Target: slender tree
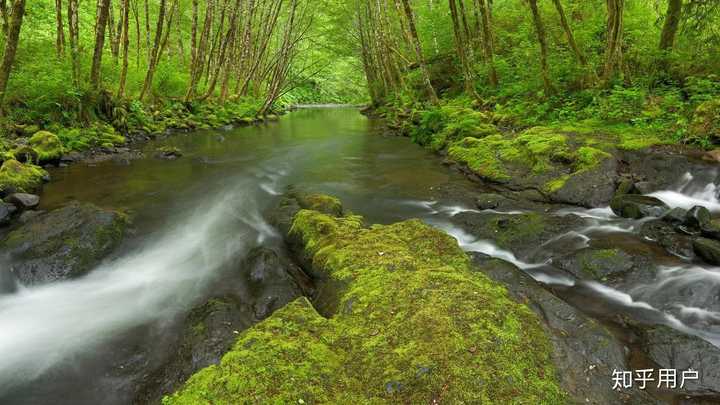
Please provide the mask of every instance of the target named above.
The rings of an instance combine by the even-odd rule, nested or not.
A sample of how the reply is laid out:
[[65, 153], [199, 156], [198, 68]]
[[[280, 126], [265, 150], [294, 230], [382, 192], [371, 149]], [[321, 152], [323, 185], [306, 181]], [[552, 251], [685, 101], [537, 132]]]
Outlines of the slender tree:
[[64, 53], [65, 39], [63, 19], [62, 12], [62, 0], [55, 0], [56, 22], [56, 52], [58, 57], [62, 57]]
[[439, 101], [437, 95], [432, 85], [426, 63], [423, 55], [422, 48], [417, 31], [413, 12], [408, 0], [402, 0], [403, 10], [408, 23], [408, 27], [411, 41], [422, 76], [425, 88], [431, 103], [435, 104]]
[[6, 38], [3, 57], [0, 66], [0, 106], [4, 102], [7, 86], [15, 59], [21, 29], [25, 12], [26, 0], [14, 0], [12, 6], [11, 17], [9, 22], [7, 38]]
[[121, 98], [125, 95], [127, 75], [128, 71], [128, 59], [130, 42], [129, 37], [129, 11], [130, 7], [129, 0], [122, 0], [122, 24], [121, 28], [122, 32], [121, 36], [122, 48], [122, 64], [118, 90], [118, 97]]
[[550, 96], [553, 92], [553, 88], [550, 79], [548, 63], [548, 47], [544, 23], [543, 23], [537, 4], [537, 0], [528, 0], [537, 37], [540, 49], [540, 58], [541, 72], [544, 88], [545, 95]]
[[97, 14], [95, 32], [95, 44], [92, 63], [90, 78], [91, 85], [98, 90], [101, 86], [100, 74], [102, 62], [102, 57], [104, 46], [106, 26], [108, 18], [110, 5], [110, 0], [99, 0], [97, 6]]
[[622, 73], [623, 67], [623, 52], [622, 48], [623, 40], [623, 26], [624, 0], [606, 0], [607, 10], [607, 34], [602, 81], [606, 86], [615, 74]]
[[80, 71], [79, 38], [78, 9], [78, 0], [68, 0], [68, 28], [70, 51], [71, 55], [72, 77], [73, 83], [76, 88], [80, 86]]
[[166, 0], [160, 0], [160, 5], [156, 28], [154, 43], [151, 52], [147, 71], [142, 90], [140, 95], [140, 99], [143, 100], [150, 89], [152, 84], [162, 43], [163, 33], [163, 29], [165, 22], [166, 4]]
[[488, 66], [488, 80], [490, 85], [494, 87], [498, 85], [498, 78], [494, 62], [494, 44], [491, 14], [490, 7], [486, 0], [476, 0], [476, 6], [478, 7], [482, 21], [482, 36], [483, 48], [485, 60]]

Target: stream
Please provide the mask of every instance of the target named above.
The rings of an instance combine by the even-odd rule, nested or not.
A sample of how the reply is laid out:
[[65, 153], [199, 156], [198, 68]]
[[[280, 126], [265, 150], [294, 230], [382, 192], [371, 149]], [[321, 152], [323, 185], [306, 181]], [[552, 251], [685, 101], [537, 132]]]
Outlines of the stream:
[[[665, 252], [638, 232], [644, 220], [617, 218], [609, 208], [584, 209], [566, 206], [548, 206], [552, 217], [578, 217], [579, 225], [555, 236], [523, 255], [501, 249], [494, 241], [475, 236], [457, 222], [464, 215], [521, 215], [528, 210], [480, 210], [468, 197], [487, 190], [454, 169], [440, 164], [442, 159], [405, 139], [386, 134], [382, 125], [359, 114], [357, 108], [302, 108], [265, 125], [173, 134], [142, 145], [144, 157], [133, 160], [111, 160], [90, 165], [78, 164], [51, 170], [52, 180], [44, 189], [40, 210], [51, 210], [75, 199], [103, 207], [126, 210], [132, 218], [132, 231], [116, 252], [88, 275], [74, 280], [27, 288], [18, 285], [0, 293], [0, 404], [126, 404], [132, 402], [135, 381], [140, 378], [135, 363], [162, 359], [182, 317], [221, 288], [244, 255], [258, 245], [281, 247], [281, 237], [263, 216], [289, 186], [338, 196], [348, 210], [363, 215], [369, 223], [390, 223], [416, 217], [453, 235], [465, 250], [482, 253], [511, 262], [585, 312], [600, 317], [621, 313], [640, 320], [664, 324], [720, 346], [720, 269]], [[579, 279], [555, 266], [555, 258], [590, 246], [620, 246], [649, 253], [653, 275], [612, 284]], [[691, 173], [679, 173], [672, 187], [652, 193], [671, 207], [689, 208], [701, 204], [720, 216], [716, 169], [698, 162]], [[176, 160], [159, 160], [152, 155], [159, 146], [177, 146], [184, 154]]]

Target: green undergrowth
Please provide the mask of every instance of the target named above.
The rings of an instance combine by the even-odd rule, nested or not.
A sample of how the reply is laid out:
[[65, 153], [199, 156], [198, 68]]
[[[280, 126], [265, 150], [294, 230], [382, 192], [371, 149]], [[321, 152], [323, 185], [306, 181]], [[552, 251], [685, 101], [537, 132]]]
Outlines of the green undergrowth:
[[480, 273], [471, 271], [469, 260], [452, 237], [417, 220], [365, 227], [360, 216], [334, 216], [311, 210], [300, 210], [294, 218], [290, 235], [303, 241], [305, 253], [311, 258], [313, 271], [325, 275], [321, 290], [330, 286], [335, 289], [332, 299], [316, 300], [314, 308], [305, 298], [298, 299], [266, 320], [244, 332], [219, 364], [204, 369], [192, 376], [181, 390], [163, 400], [164, 404], [293, 403], [495, 403], [560, 404], [566, 402], [551, 357], [551, 347], [538, 319], [527, 307], [510, 299], [506, 290]]
[[621, 122], [611, 122], [595, 119], [554, 123], [526, 128], [507, 126], [510, 121], [505, 114], [494, 109], [479, 111], [477, 103], [463, 97], [453, 99], [442, 100], [438, 106], [422, 106], [393, 102], [381, 107], [376, 112], [394, 127], [402, 131], [415, 142], [437, 152], [445, 154], [453, 161], [466, 166], [470, 171], [484, 179], [499, 183], [526, 181], [531, 178], [542, 184], [542, 191], [551, 194], [560, 191], [571, 177], [599, 168], [604, 159], [611, 158], [614, 153], [624, 150], [636, 150], [676, 142], [661, 132]]

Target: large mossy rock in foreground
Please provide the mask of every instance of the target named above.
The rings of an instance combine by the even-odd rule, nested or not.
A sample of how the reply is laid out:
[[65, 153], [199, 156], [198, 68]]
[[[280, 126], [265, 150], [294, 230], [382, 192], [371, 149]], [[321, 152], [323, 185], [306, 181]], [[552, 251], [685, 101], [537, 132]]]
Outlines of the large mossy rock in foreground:
[[557, 372], [551, 358], [551, 346], [538, 318], [529, 308], [512, 300], [505, 289], [482, 274], [472, 271], [470, 261], [453, 238], [417, 220], [365, 228], [358, 216], [336, 217], [313, 210], [301, 210], [294, 217], [291, 234], [302, 240], [315, 272], [324, 272], [327, 277], [315, 309], [305, 298], [298, 299], [241, 335], [230, 352], [224, 356], [220, 364], [203, 369], [190, 378], [183, 389], [162, 401], [167, 404], [286, 403], [483, 403], [565, 403], [566, 395], [559, 386]]
[[88, 271], [110, 252], [121, 241], [127, 222], [126, 216], [119, 212], [102, 209], [90, 204], [74, 202], [58, 209], [32, 218], [18, 229], [12, 231], [0, 245], [0, 251], [8, 252], [11, 263], [10, 270], [23, 285], [39, 284], [79, 276]]

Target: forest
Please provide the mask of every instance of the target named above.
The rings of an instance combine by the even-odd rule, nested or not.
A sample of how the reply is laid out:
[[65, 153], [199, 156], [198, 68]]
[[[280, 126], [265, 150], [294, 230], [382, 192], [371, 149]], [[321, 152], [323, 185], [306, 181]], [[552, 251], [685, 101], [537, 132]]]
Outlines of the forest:
[[150, 404], [323, 403], [708, 404], [720, 402], [720, 277], [720, 0], [0, 0], [0, 404]]

